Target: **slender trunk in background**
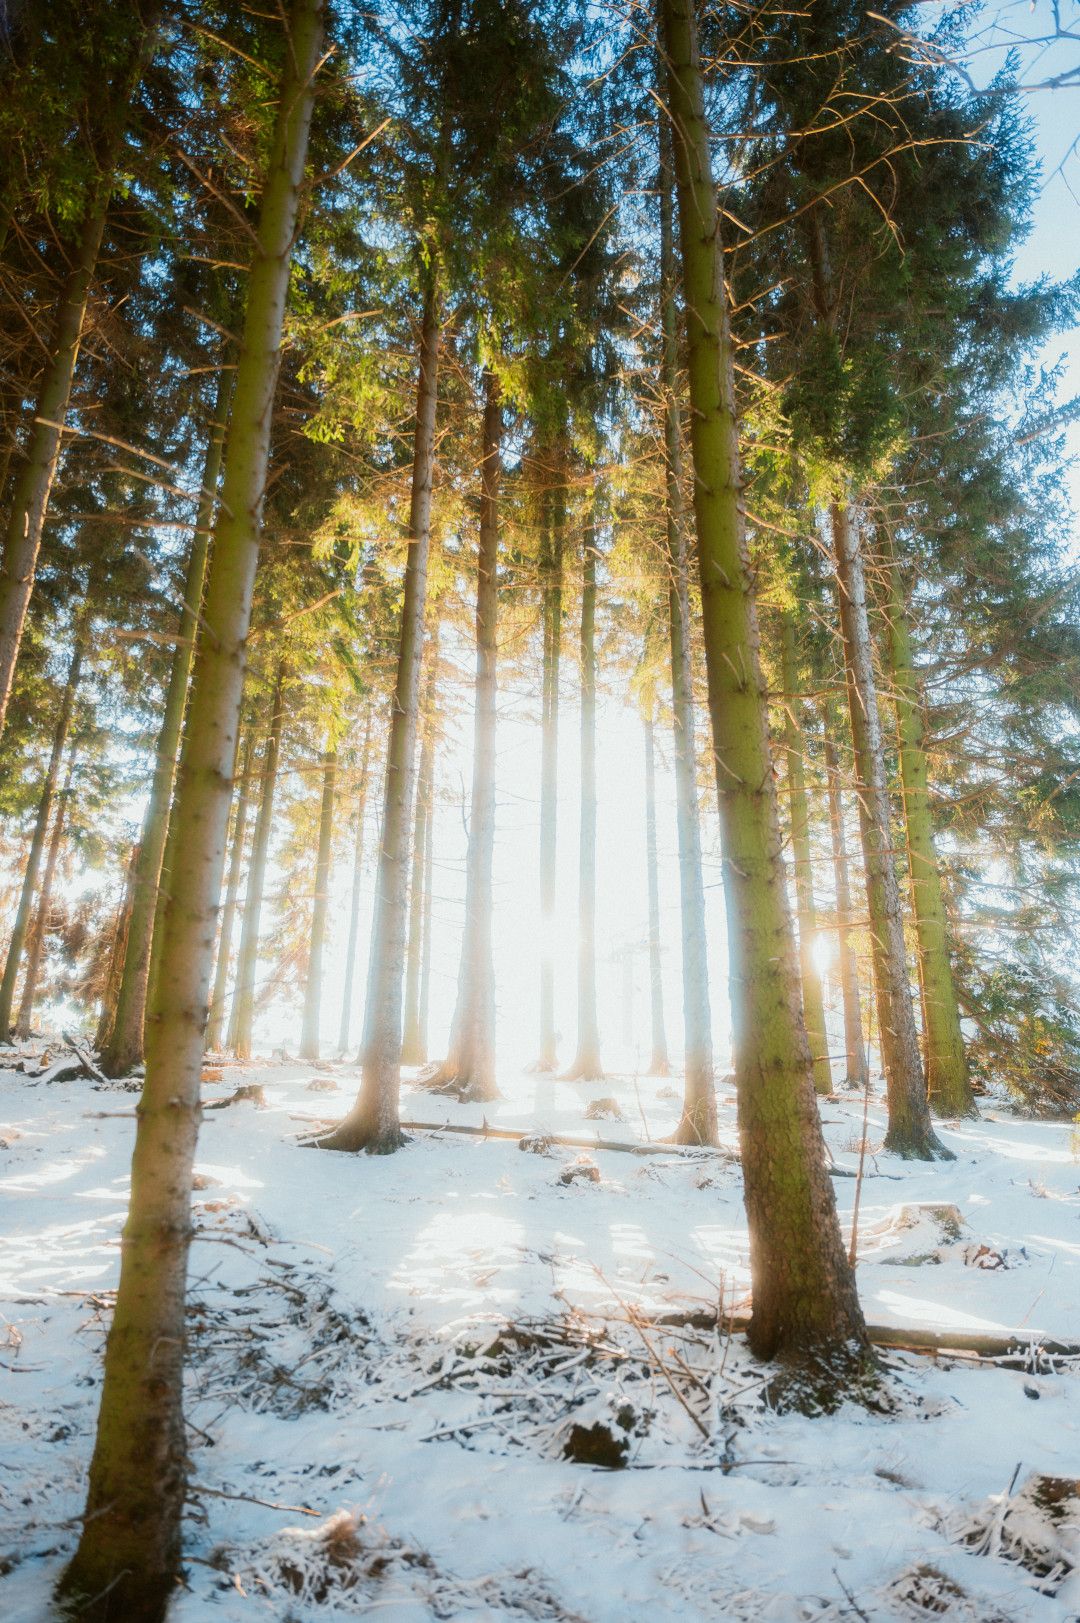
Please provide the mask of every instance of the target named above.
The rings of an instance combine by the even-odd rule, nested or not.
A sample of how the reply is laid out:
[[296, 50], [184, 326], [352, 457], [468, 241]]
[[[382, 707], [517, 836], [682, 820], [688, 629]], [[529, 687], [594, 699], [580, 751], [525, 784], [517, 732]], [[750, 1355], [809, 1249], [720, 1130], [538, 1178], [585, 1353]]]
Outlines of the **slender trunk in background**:
[[284, 717], [284, 693], [286, 666], [283, 658], [279, 663], [271, 701], [270, 720], [261, 769], [259, 805], [254, 829], [247, 881], [228, 1046], [238, 1059], [251, 1059], [260, 930], [266, 871], [273, 820], [274, 801]]
[[911, 993], [885, 771], [884, 747], [873, 663], [860, 532], [844, 502], [832, 506], [832, 527], [854, 759], [878, 1009], [879, 1037], [888, 1098], [888, 1125], [884, 1147], [906, 1158], [930, 1160], [952, 1158], [935, 1135], [930, 1116]]
[[684, 1101], [674, 1141], [689, 1144], [717, 1144], [718, 1138], [702, 861], [690, 637], [689, 578], [683, 486], [681, 396], [678, 375], [679, 332], [676, 299], [677, 273], [675, 259], [671, 127], [666, 111], [661, 110], [659, 127], [660, 177], [662, 388], [664, 408], [665, 473], [665, 529], [668, 575], [669, 625], [680, 891], [684, 1045]]
[[580, 779], [578, 988], [577, 1051], [566, 1077], [576, 1080], [595, 1080], [603, 1077], [599, 1040], [596, 976], [596, 854], [597, 826], [596, 749], [596, 653], [595, 642], [596, 558], [595, 531], [591, 523], [584, 532], [580, 640]]
[[407, 953], [405, 970], [400, 1063], [416, 1066], [427, 1063], [427, 1051], [421, 1028], [421, 991], [424, 939], [425, 888], [430, 830], [431, 794], [434, 766], [433, 711], [438, 645], [436, 628], [421, 711], [424, 722], [416, 789], [409, 898]]
[[557, 457], [554, 469], [547, 472], [556, 482], [546, 494], [542, 565], [542, 608], [543, 640], [541, 789], [540, 806], [540, 1050], [536, 1070], [549, 1073], [557, 1066], [557, 1039], [554, 996], [555, 922], [557, 875], [558, 726], [562, 620], [562, 577], [566, 514], [565, 464], [562, 456]]
[[794, 619], [785, 612], [781, 619], [782, 679], [784, 691], [784, 740], [798, 926], [800, 975], [805, 1026], [812, 1056], [815, 1090], [825, 1096], [832, 1092], [832, 1078], [821, 979], [813, 954], [817, 927], [809, 812], [805, 776], [806, 729], [799, 685], [800, 681]]
[[853, 1275], [843, 1246], [825, 1154], [799, 997], [796, 950], [787, 901], [749, 562], [744, 529], [731, 337], [723, 276], [721, 224], [710, 156], [693, 0], [656, 0], [667, 73], [679, 210], [688, 343], [694, 494], [710, 709], [724, 857], [741, 1152], [750, 1241], [753, 1311], [747, 1339], [755, 1356], [786, 1360], [798, 1388], [806, 1381], [818, 1407], [852, 1396], [871, 1356]]
[[84, 220], [57, 302], [47, 360], [39, 385], [34, 414], [11, 489], [10, 508], [0, 556], [0, 729], [2, 733], [28, 605], [32, 591], [38, 553], [61, 448], [62, 437], [91, 286], [96, 267], [133, 97], [154, 48], [159, 5], [153, 0], [144, 0], [141, 17], [133, 17], [133, 47], [128, 61], [100, 102], [105, 111], [96, 154], [97, 178], [92, 187]]
[[435, 819], [434, 810], [434, 758], [432, 768], [423, 785], [425, 801], [425, 825], [421, 964], [418, 1017], [419, 1049], [426, 1064], [429, 1050], [429, 1028], [433, 927], [433, 882]]
[[187, 568], [182, 609], [157, 744], [154, 772], [140, 843], [123, 969], [111, 1033], [99, 1063], [107, 1077], [126, 1077], [143, 1059], [143, 1032], [151, 959], [151, 951], [170, 816], [170, 809], [205, 579], [209, 537], [213, 521], [233, 373], [220, 372], [203, 468], [201, 494]]
[[900, 570], [890, 548], [888, 563], [888, 643], [899, 745], [899, 758], [908, 846], [910, 885], [920, 963], [928, 1098], [933, 1109], [941, 1116], [969, 1116], [975, 1113], [951, 960], [947, 916], [931, 815], [922, 700], [915, 666], [905, 590]]
[[655, 730], [651, 701], [644, 717], [646, 845], [649, 941], [651, 1032], [651, 1050], [648, 1070], [650, 1075], [668, 1076], [670, 1068], [664, 1010], [662, 975], [655, 784]]
[[864, 1088], [868, 1082], [869, 1070], [864, 1036], [856, 959], [851, 937], [852, 905], [842, 795], [836, 747], [830, 735], [833, 719], [830, 711], [826, 714], [825, 759], [836, 904], [839, 973], [843, 1002], [846, 1061], [846, 1080], [849, 1086]]
[[324, 756], [322, 794], [308, 970], [305, 992], [302, 1038], [299, 1052], [302, 1059], [317, 1062], [319, 1054], [323, 953], [329, 902], [330, 875], [332, 856], [334, 807], [337, 777], [337, 750], [326, 752]]
[[239, 776], [239, 786], [231, 838], [231, 850], [225, 899], [220, 926], [214, 983], [205, 1037], [205, 1047], [209, 1053], [222, 1049], [225, 1026], [225, 1012], [233, 933], [244, 857], [247, 819], [249, 803], [254, 733], [250, 729], [244, 743]]
[[402, 1144], [399, 1103], [402, 1054], [402, 989], [408, 897], [409, 839], [414, 797], [420, 684], [427, 589], [441, 319], [440, 276], [436, 244], [431, 241], [425, 274], [413, 454], [412, 490], [399, 648], [388, 744], [384, 803], [364, 1026], [361, 1087], [353, 1109], [334, 1131], [317, 1141], [321, 1148], [389, 1154]]
[[15, 1027], [15, 1038], [24, 1039], [30, 1036], [34, 1003], [51, 907], [52, 889], [65, 827], [67, 811], [71, 796], [75, 759], [74, 746], [69, 758], [65, 784], [58, 798], [44, 867], [38, 904], [26, 944], [24, 980]]
[[134, 878], [138, 857], [138, 845], [136, 841], [131, 850], [125, 868], [124, 887], [114, 926], [108, 966], [102, 993], [102, 1003], [94, 1041], [95, 1048], [99, 1051], [105, 1046], [110, 1035], [122, 971], [134, 889]]
[[436, 1080], [469, 1100], [489, 1100], [499, 1097], [495, 1074], [494, 977], [492, 938], [496, 736], [499, 527], [498, 504], [501, 473], [502, 408], [499, 381], [493, 372], [485, 370], [477, 569], [473, 771], [466, 871], [465, 916], [455, 1014], [452, 1023], [448, 1055]]
[[322, 0], [293, 0], [282, 16], [288, 34], [251, 267], [227, 454], [174, 811], [182, 831], [163, 924], [162, 966], [148, 1011], [146, 1079], [137, 1114], [128, 1219], [123, 1232], [119, 1288], [106, 1348], [99, 1417], [79, 1546], [61, 1584], [62, 1600], [82, 1619], [159, 1623], [177, 1583], [187, 1455], [183, 1403], [186, 1267], [191, 1235], [191, 1188], [201, 1106], [200, 1080], [216, 911], [220, 899], [273, 408], [291, 260], [295, 240], [317, 69], [322, 53]]
[[30, 920], [32, 906], [63, 755], [70, 727], [74, 702], [81, 675], [87, 611], [83, 608], [76, 621], [73, 652], [56, 722], [17, 910], [0, 989], [0, 1040], [6, 1040], [11, 1029], [15, 989]]
[[371, 736], [371, 717], [369, 709], [365, 724], [356, 801], [356, 823], [348, 937], [345, 963], [343, 992], [338, 1042], [339, 1053], [345, 1054], [349, 1046], [352, 1006], [355, 978], [355, 968], [359, 934], [360, 902], [362, 883], [366, 801], [367, 797]]

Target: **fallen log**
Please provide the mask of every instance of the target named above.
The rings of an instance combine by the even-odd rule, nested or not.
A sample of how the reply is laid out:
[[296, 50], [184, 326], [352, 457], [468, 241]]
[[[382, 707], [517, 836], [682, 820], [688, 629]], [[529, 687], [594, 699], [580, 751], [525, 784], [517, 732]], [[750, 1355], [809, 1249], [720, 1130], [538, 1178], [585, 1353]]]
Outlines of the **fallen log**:
[[[484, 1121], [483, 1126], [402, 1120], [400, 1126], [403, 1131], [447, 1133], [515, 1143], [540, 1138], [553, 1145], [590, 1150], [615, 1151], [642, 1156], [666, 1154], [688, 1159], [716, 1156], [728, 1161], [737, 1162], [740, 1156], [734, 1150], [704, 1146], [684, 1146], [661, 1142], [637, 1142], [610, 1140], [594, 1137], [542, 1133], [534, 1129], [509, 1129], [494, 1127]], [[319, 1127], [320, 1132], [338, 1126], [337, 1120], [297, 1116], [292, 1119], [308, 1120]]]

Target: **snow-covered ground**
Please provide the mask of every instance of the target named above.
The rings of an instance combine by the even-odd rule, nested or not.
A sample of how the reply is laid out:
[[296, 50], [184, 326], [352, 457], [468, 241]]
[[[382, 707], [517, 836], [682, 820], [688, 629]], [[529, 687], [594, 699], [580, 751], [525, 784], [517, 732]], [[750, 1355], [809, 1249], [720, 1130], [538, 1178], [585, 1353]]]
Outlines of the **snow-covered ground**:
[[[1075, 1365], [1038, 1356], [1039, 1338], [1080, 1339], [1080, 1139], [1069, 1125], [1027, 1123], [986, 1105], [981, 1120], [942, 1129], [956, 1161], [924, 1167], [870, 1154], [859, 1219], [859, 1287], [873, 1324], [1022, 1335], [1032, 1348], [1010, 1368], [889, 1353], [892, 1412], [874, 1415], [852, 1405], [827, 1419], [775, 1414], [761, 1405], [762, 1377], [738, 1338], [647, 1323], [680, 1308], [738, 1310], [748, 1287], [739, 1168], [729, 1157], [667, 1150], [650, 1156], [559, 1147], [524, 1154], [513, 1141], [418, 1133], [403, 1153], [384, 1159], [312, 1153], [296, 1143], [308, 1120], [342, 1114], [357, 1080], [346, 1067], [226, 1066], [207, 1097], [261, 1082], [267, 1103], [207, 1112], [200, 1143], [191, 1274], [190, 1435], [193, 1489], [185, 1535], [187, 1587], [173, 1605], [173, 1623], [336, 1617], [626, 1619], [1058, 1619], [1080, 1616], [1080, 1503], [1032, 1478], [1080, 1478], [1080, 1382]], [[77, 1533], [127, 1190], [134, 1097], [82, 1081], [42, 1083], [5, 1071], [0, 1091], [0, 1618], [36, 1620]], [[638, 1142], [675, 1126], [678, 1081], [623, 1077], [587, 1087], [526, 1075], [504, 1078], [505, 1099], [485, 1112], [490, 1125]], [[862, 1098], [833, 1098], [821, 1108], [836, 1165], [854, 1170], [862, 1128]], [[409, 1119], [479, 1124], [485, 1113], [406, 1087], [403, 1110]], [[611, 1470], [566, 1457], [596, 1442], [625, 1467]], [[837, 1201], [848, 1233], [855, 1180], [836, 1178]], [[587, 1105], [613, 1096], [624, 1119], [586, 1119]], [[734, 1097], [721, 1087], [722, 1134], [734, 1146]], [[881, 1100], [868, 1113], [871, 1151], [884, 1135]]]

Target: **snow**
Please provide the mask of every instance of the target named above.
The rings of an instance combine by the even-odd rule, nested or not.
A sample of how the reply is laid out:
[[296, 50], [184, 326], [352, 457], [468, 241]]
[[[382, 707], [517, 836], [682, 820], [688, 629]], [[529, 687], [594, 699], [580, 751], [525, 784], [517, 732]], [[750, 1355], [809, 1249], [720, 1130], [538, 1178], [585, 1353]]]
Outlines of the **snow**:
[[[762, 1405], [762, 1376], [738, 1337], [648, 1324], [673, 1309], [739, 1310], [749, 1287], [739, 1168], [729, 1156], [671, 1150], [649, 1155], [553, 1146], [549, 1155], [521, 1152], [513, 1141], [421, 1132], [393, 1158], [324, 1155], [300, 1147], [297, 1135], [351, 1103], [354, 1070], [280, 1064], [225, 1067], [207, 1097], [261, 1082], [268, 1102], [206, 1113], [200, 1142], [191, 1279], [190, 1437], [193, 1489], [185, 1533], [186, 1583], [171, 1607], [172, 1623], [384, 1614], [393, 1618], [731, 1619], [956, 1618], [981, 1623], [1080, 1617], [1080, 1536], [1075, 1498], [1059, 1526], [1033, 1497], [1032, 1477], [1080, 1478], [1077, 1366], [1037, 1354], [1039, 1338], [1080, 1339], [1080, 1144], [1069, 1124], [1031, 1123], [986, 1104], [980, 1120], [941, 1127], [956, 1162], [908, 1165], [876, 1152], [885, 1133], [882, 1100], [872, 1100], [859, 1223], [859, 1288], [872, 1324], [1009, 1334], [1033, 1345], [1025, 1368], [889, 1353], [892, 1410], [876, 1415], [850, 1404], [828, 1419], [776, 1414]], [[0, 1617], [13, 1623], [38, 1619], [77, 1534], [128, 1183], [134, 1096], [81, 1081], [48, 1082], [0, 1072]], [[502, 1079], [506, 1097], [492, 1107], [461, 1106], [406, 1084], [402, 1113], [411, 1120], [481, 1124], [638, 1144], [674, 1128], [678, 1083], [622, 1076], [586, 1087], [523, 1074]], [[855, 1169], [862, 1128], [861, 1096], [823, 1100], [825, 1132], [838, 1168]], [[604, 1470], [562, 1456], [572, 1429], [599, 1425], [625, 1446], [626, 1469]], [[585, 1120], [588, 1102], [614, 1096], [625, 1120]], [[856, 1180], [836, 1177], [837, 1199], [847, 1234]], [[722, 1138], [734, 1149], [734, 1097], [721, 1086]], [[559, 1178], [582, 1155], [596, 1163], [600, 1180]]]

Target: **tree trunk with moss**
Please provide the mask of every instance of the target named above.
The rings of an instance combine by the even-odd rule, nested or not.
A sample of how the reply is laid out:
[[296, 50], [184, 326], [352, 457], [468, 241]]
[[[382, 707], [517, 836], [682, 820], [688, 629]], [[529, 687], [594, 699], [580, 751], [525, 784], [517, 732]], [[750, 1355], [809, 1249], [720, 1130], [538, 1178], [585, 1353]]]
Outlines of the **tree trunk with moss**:
[[286, 664], [283, 658], [279, 663], [271, 700], [270, 718], [261, 770], [259, 800], [248, 870], [233, 1003], [227, 1046], [239, 1059], [250, 1060], [252, 1052], [258, 958], [262, 909], [284, 718], [284, 694]]
[[795, 944], [787, 900], [750, 570], [744, 527], [731, 339], [723, 275], [723, 251], [692, 0], [657, 0], [673, 134], [687, 326], [696, 521], [709, 697], [724, 856], [741, 1155], [750, 1240], [753, 1311], [747, 1339], [756, 1356], [786, 1361], [796, 1388], [811, 1387], [806, 1402], [839, 1403], [869, 1366], [870, 1351], [850, 1265], [843, 1245], [826, 1161], [800, 1004]]
[[836, 748], [829, 731], [833, 723], [831, 705], [826, 715], [825, 762], [829, 808], [831, 847], [835, 889], [839, 974], [842, 995], [845, 1033], [846, 1081], [849, 1086], [864, 1088], [868, 1082], [869, 1070], [864, 1037], [857, 965], [851, 938], [853, 915], [842, 794]]
[[896, 559], [891, 555], [888, 562], [888, 642], [899, 747], [899, 757], [907, 838], [911, 895], [919, 951], [928, 1098], [932, 1108], [941, 1116], [971, 1116], [975, 1111], [950, 952], [948, 921], [934, 836], [921, 694], [913, 657], [911, 630], [903, 581]]
[[545, 494], [541, 557], [542, 677], [542, 721], [540, 810], [540, 1049], [535, 1069], [543, 1074], [556, 1069], [558, 1041], [555, 1018], [555, 918], [557, 882], [558, 742], [562, 621], [562, 578], [566, 517], [565, 461], [560, 454], [545, 472], [555, 482]]
[[220, 897], [270, 437], [270, 426], [317, 69], [322, 53], [322, 0], [294, 0], [284, 18], [289, 33], [249, 281], [224, 476], [174, 812], [183, 830], [164, 919], [163, 965], [148, 1013], [146, 1079], [137, 1115], [129, 1212], [122, 1239], [119, 1287], [105, 1354], [104, 1375], [87, 1502], [78, 1548], [60, 1585], [63, 1602], [81, 1618], [160, 1623], [178, 1579], [181, 1521], [187, 1485], [183, 1390], [186, 1270], [191, 1234], [191, 1187], [200, 1115], [200, 1076], [212, 960], [214, 916]]
[[825, 1096], [833, 1090], [821, 979], [813, 954], [817, 928], [809, 812], [805, 775], [806, 735], [799, 693], [799, 666], [794, 622], [789, 614], [781, 616], [782, 677], [784, 690], [784, 741], [799, 940], [799, 956], [804, 1018], [812, 1055], [815, 1090]]
[[679, 338], [673, 202], [674, 182], [670, 123], [664, 111], [659, 122], [662, 370], [665, 456], [665, 532], [668, 574], [669, 627], [680, 890], [684, 1047], [684, 1100], [674, 1140], [688, 1144], [717, 1144], [718, 1139], [701, 838], [690, 634], [689, 581], [683, 477], [682, 430], [679, 378]]
[[365, 724], [356, 800], [356, 819], [350, 911], [338, 1045], [339, 1052], [344, 1054], [349, 1047], [356, 960], [359, 936], [360, 903], [363, 870], [365, 817], [368, 786], [371, 734], [371, 717], [369, 711]]
[[60, 454], [63, 433], [91, 287], [98, 260], [133, 96], [154, 48], [159, 4], [145, 0], [141, 15], [132, 15], [132, 50], [128, 61], [99, 101], [105, 113], [99, 129], [95, 159], [98, 174], [91, 187], [86, 213], [58, 299], [46, 364], [42, 373], [33, 415], [11, 487], [9, 511], [0, 554], [0, 729], [2, 733], [36, 568], [37, 558]]
[[584, 533], [580, 639], [580, 760], [578, 1003], [576, 1055], [566, 1077], [576, 1080], [596, 1080], [604, 1077], [600, 1053], [596, 976], [596, 854], [597, 832], [596, 746], [596, 650], [595, 646], [596, 556], [595, 531], [591, 524]]
[[930, 1117], [911, 993], [885, 771], [884, 750], [868, 616], [863, 555], [859, 529], [846, 505], [839, 501], [832, 506], [832, 526], [854, 758], [878, 1009], [879, 1037], [888, 1096], [888, 1125], [884, 1147], [906, 1158], [927, 1159], [952, 1158], [935, 1134]]
[[321, 1148], [389, 1154], [402, 1144], [399, 1103], [402, 1052], [402, 981], [404, 964], [411, 828], [416, 776], [416, 747], [428, 571], [441, 319], [440, 275], [436, 243], [430, 242], [424, 282], [410, 513], [399, 648], [389, 736], [384, 802], [364, 1027], [361, 1087], [354, 1107], [338, 1128], [318, 1141]]
[[170, 817], [170, 809], [206, 572], [209, 536], [213, 521], [233, 373], [220, 372], [202, 477], [201, 495], [187, 567], [183, 603], [156, 750], [155, 765], [139, 849], [123, 968], [111, 1033], [98, 1063], [109, 1077], [126, 1077], [142, 1061], [145, 1013], [151, 961], [151, 951]]
[[206, 1051], [215, 1052], [222, 1048], [225, 1034], [225, 1014], [233, 935], [244, 857], [250, 790], [253, 749], [253, 732], [249, 730], [244, 744], [239, 773], [239, 788], [232, 828], [228, 877], [219, 933], [215, 976], [205, 1039]]
[[333, 836], [333, 825], [338, 763], [336, 749], [324, 754], [322, 791], [309, 957], [305, 993], [300, 1058], [316, 1062], [319, 1057], [322, 996], [323, 956], [328, 912]]
[[650, 1075], [667, 1076], [670, 1070], [665, 1018], [663, 992], [658, 870], [655, 771], [655, 727], [651, 702], [644, 718], [645, 768], [646, 873], [648, 898], [651, 1038], [651, 1050], [648, 1070]]
[[16, 985], [23, 954], [49, 824], [82, 668], [86, 614], [81, 611], [76, 624], [73, 653], [54, 728], [49, 758], [43, 783], [17, 909], [0, 988], [0, 1039], [6, 1040], [11, 1030]]
[[70, 754], [65, 784], [58, 798], [43, 871], [39, 899], [26, 944], [23, 986], [15, 1026], [15, 1038], [21, 1040], [29, 1037], [32, 1024], [33, 1010], [52, 901], [52, 890], [65, 828], [67, 811], [71, 796], [75, 759], [74, 748]]
[[499, 522], [498, 504], [501, 474], [502, 406], [498, 377], [488, 369], [485, 373], [476, 599], [476, 659], [473, 766], [466, 874], [465, 916], [456, 1002], [448, 1053], [436, 1080], [469, 1100], [491, 1100], [498, 1097], [495, 1067], [495, 1003], [492, 937], [497, 693]]

